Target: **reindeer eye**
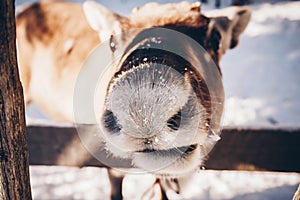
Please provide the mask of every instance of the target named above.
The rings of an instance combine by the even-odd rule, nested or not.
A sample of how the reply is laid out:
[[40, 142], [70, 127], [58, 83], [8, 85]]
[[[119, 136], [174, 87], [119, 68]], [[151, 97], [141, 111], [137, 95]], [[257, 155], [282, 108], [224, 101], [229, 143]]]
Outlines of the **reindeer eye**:
[[167, 122], [167, 126], [170, 128], [174, 130], [178, 130], [180, 126], [181, 120], [181, 110], [179, 110], [176, 114], [171, 117]]
[[111, 112], [112, 111], [106, 110], [103, 116], [104, 127], [110, 132], [113, 133], [119, 133], [121, 131], [122, 127], [121, 125], [117, 123], [117, 117]]
[[114, 36], [115, 35], [111, 35], [110, 39], [109, 43], [110, 41], [110, 48], [112, 52], [116, 52], [115, 51], [117, 47], [117, 42]]

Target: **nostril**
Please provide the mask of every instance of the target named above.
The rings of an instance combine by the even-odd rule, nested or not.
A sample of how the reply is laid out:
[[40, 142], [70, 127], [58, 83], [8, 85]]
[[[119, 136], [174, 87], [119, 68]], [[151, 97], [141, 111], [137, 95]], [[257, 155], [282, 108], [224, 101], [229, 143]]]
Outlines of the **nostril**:
[[190, 145], [184, 152], [187, 154], [193, 151], [197, 148], [197, 145]]
[[118, 125], [118, 121], [116, 117], [111, 111], [107, 110], [104, 113], [103, 118], [104, 126], [106, 129], [112, 133], [119, 133], [121, 131], [122, 127], [119, 123]]
[[178, 112], [167, 121], [167, 126], [172, 129], [176, 131], [177, 130], [179, 129], [181, 121], [181, 110], [178, 111]]

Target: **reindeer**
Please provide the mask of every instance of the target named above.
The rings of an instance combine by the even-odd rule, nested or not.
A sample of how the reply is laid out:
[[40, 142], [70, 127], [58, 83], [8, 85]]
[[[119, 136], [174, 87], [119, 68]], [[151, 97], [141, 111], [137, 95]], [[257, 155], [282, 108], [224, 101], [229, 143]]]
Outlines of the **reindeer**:
[[[250, 10], [246, 7], [230, 7], [205, 16], [200, 11], [200, 3], [190, 4], [186, 2], [167, 4], [150, 3], [135, 9], [127, 18], [112, 12], [101, 5], [91, 1], [84, 2], [83, 6], [73, 3], [54, 1], [43, 1], [29, 6], [17, 15], [17, 46], [21, 80], [23, 85], [26, 105], [34, 102], [55, 120], [77, 123], [73, 115], [73, 97], [77, 78], [88, 55], [98, 44], [107, 44], [110, 50], [110, 60], [114, 61], [105, 80], [97, 93], [100, 106], [96, 112], [96, 118], [103, 131], [106, 148], [113, 156], [133, 159], [133, 165], [157, 175], [157, 181], [161, 186], [161, 198], [168, 198], [164, 191], [171, 189], [180, 194], [180, 178], [197, 170], [216, 141], [210, 136], [218, 136], [223, 107], [224, 94], [221, 79], [220, 60], [227, 50], [237, 46], [240, 34], [245, 30], [250, 18]], [[121, 188], [123, 175], [116, 175], [115, 170], [110, 170], [109, 174], [113, 186], [111, 199], [118, 199], [122, 197]], [[169, 46], [175, 47], [192, 59], [186, 60], [165, 48]], [[207, 77], [213, 72], [213, 89], [209, 88]], [[201, 56], [192, 43], [199, 45], [206, 51]], [[215, 63], [211, 67], [207, 67], [207, 63]], [[184, 137], [191, 137], [187, 142]]]

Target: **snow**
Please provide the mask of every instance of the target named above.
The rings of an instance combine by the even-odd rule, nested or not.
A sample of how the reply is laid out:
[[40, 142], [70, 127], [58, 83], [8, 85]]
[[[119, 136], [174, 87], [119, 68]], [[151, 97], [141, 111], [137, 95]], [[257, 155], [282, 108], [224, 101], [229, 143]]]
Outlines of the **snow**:
[[94, 199], [108, 199], [109, 193], [111, 191], [107, 189], [109, 184], [108, 179], [107, 171], [103, 168], [99, 168], [87, 167], [80, 169], [81, 168], [66, 167], [34, 166], [30, 166], [31, 184], [32, 189], [33, 199]]
[[275, 173], [267, 172], [254, 172], [242, 171], [238, 172], [232, 171], [214, 171], [206, 170], [204, 171], [200, 171], [191, 181], [190, 186], [188, 191], [187, 191], [191, 198], [199, 197], [198, 199], [263, 199], [291, 199], [293, 193], [296, 189], [299, 182], [300, 175], [298, 174]]
[[285, 3], [268, 4], [266, 3], [252, 6], [252, 17], [248, 27], [242, 37], [239, 46], [235, 49], [226, 53], [221, 62], [224, 78], [224, 85], [226, 97], [224, 125], [270, 125], [274, 124], [281, 125], [300, 125], [300, 104], [299, 99], [300, 95], [299, 91], [300, 77], [300, 41], [299, 37], [300, 29], [300, 13], [296, 10], [300, 8], [300, 2], [289, 2]]
[[[186, 199], [208, 200], [221, 199], [266, 200], [270, 199], [275, 200], [292, 199], [293, 194], [296, 190], [300, 181], [300, 174], [294, 173], [259, 172], [237, 171], [221, 171], [201, 170], [190, 179], [187, 189], [185, 189], [183, 194]], [[107, 173], [105, 169], [91, 167], [81, 168], [60, 167], [32, 166], [30, 168], [33, 198], [38, 199], [91, 199], [98, 200], [109, 199], [110, 188], [107, 177]], [[141, 174], [137, 175], [132, 173], [127, 175], [124, 180], [123, 194], [127, 200], [140, 199], [141, 194], [154, 182], [154, 177], [149, 174]], [[181, 199], [183, 198], [173, 193], [169, 193], [172, 199]]]
[[[226, 99], [224, 119], [224, 125], [244, 125], [257, 126], [262, 125], [299, 126], [300, 122], [300, 65], [300, 11], [300, 2], [283, 2], [269, 1], [269, 3], [263, 2], [251, 5], [252, 13], [252, 18], [236, 49], [227, 51], [221, 62]], [[198, 173], [191, 181], [189, 192], [186, 196], [197, 199], [291, 199], [300, 181], [300, 175], [296, 173], [257, 172], [233, 171], [213, 171], [205, 170]], [[33, 193], [34, 199], [108, 199], [109, 188], [105, 169], [91, 168], [79, 168], [30, 166]], [[128, 199], [136, 198], [136, 189], [146, 180], [152, 180], [150, 175], [128, 175], [125, 180], [128, 187], [124, 190]], [[123, 13], [133, 8], [134, 1], [121, 1], [125, 7], [120, 8], [118, 3], [112, 4], [112, 9]], [[44, 117], [34, 106], [28, 109], [28, 115], [32, 117]], [[203, 5], [203, 11], [210, 9], [211, 5]], [[145, 1], [139, 1], [140, 6]], [[104, 4], [108, 5], [108, 0]]]

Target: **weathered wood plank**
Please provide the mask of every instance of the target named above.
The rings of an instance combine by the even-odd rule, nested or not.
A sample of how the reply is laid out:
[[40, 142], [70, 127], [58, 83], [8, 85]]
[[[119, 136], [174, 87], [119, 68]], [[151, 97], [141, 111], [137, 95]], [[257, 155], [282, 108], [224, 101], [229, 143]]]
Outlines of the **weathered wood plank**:
[[210, 157], [206, 163], [207, 168], [220, 170], [241, 169], [245, 169], [277, 171], [296, 172], [300, 172], [300, 128], [282, 128], [276, 127], [274, 128], [224, 128], [222, 135], [222, 140], [219, 141], [211, 152]]
[[[285, 128], [281, 127], [267, 127], [257, 128], [247, 127], [243, 128], [231, 127], [225, 127], [222, 133], [220, 141], [216, 145], [205, 164], [206, 169], [227, 170], [234, 170], [238, 169], [255, 170], [283, 171], [288, 172], [300, 172], [300, 127], [293, 128], [289, 127]], [[64, 127], [46, 126], [27, 126], [29, 150], [30, 165], [53, 165], [76, 166], [95, 166], [104, 167], [108, 165], [93, 158], [87, 150], [83, 146], [75, 128], [71, 126]], [[130, 167], [130, 160], [123, 161], [107, 157], [108, 163], [113, 163], [113, 167]], [[100, 145], [98, 150], [100, 154], [107, 155]]]
[[[64, 126], [66, 127], [58, 126], [47, 125], [45, 126], [27, 126], [27, 134], [29, 153], [29, 159], [30, 165], [47, 165], [70, 166], [77, 166], [81, 167], [85, 166], [112, 167], [120, 167], [127, 168], [131, 167], [129, 160], [125, 160], [115, 159], [107, 155], [106, 151], [102, 147], [100, 143], [98, 150], [97, 155], [101, 154], [100, 157], [105, 159], [106, 162], [101, 162], [91, 156], [84, 146], [79, 136], [76, 128], [72, 126]], [[99, 142], [96, 140], [94, 141], [90, 141], [91, 145], [96, 145], [92, 142]]]

